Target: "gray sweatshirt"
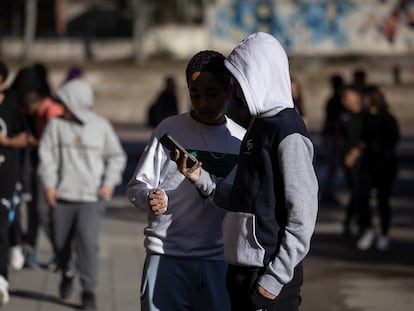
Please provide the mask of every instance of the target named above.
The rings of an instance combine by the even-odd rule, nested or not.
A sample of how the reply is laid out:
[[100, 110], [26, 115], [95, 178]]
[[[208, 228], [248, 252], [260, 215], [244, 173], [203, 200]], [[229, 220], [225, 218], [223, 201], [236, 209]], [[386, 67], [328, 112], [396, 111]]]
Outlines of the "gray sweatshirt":
[[121, 182], [126, 162], [126, 155], [112, 126], [108, 121], [91, 110], [94, 98], [91, 87], [84, 81], [76, 79], [65, 84], [56, 94], [59, 98], [78, 120], [62, 117], [51, 119], [48, 123], [41, 138], [39, 146], [39, 154], [40, 162], [38, 173], [45, 188], [57, 188], [57, 198], [70, 201], [93, 202], [99, 200], [98, 195], [99, 187], [103, 185], [114, 187]]

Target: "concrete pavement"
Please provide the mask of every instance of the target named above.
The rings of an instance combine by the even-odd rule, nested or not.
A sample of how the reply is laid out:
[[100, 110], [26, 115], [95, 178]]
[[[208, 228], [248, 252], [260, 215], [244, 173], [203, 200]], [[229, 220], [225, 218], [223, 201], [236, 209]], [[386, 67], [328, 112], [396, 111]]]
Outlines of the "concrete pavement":
[[[353, 240], [346, 239], [341, 236], [341, 223], [344, 209], [339, 205], [331, 204], [321, 204], [315, 233], [310, 253], [304, 262], [305, 270], [302, 311], [404, 311], [413, 309], [414, 300], [414, 197], [412, 192], [414, 188], [414, 160], [411, 146], [413, 138], [404, 138], [404, 158], [392, 202], [395, 215], [391, 232], [392, 246], [390, 252], [384, 253], [373, 250], [361, 253], [355, 249]], [[109, 204], [102, 226], [99, 283], [97, 290], [98, 311], [139, 311], [139, 286], [145, 254], [143, 246], [143, 231], [146, 221], [146, 215], [130, 205], [123, 194], [126, 181], [131, 175], [149, 132], [145, 129], [135, 133], [123, 127], [117, 127], [129, 156], [129, 160], [124, 183], [118, 190], [117, 194]], [[66, 301], [62, 302], [58, 297], [59, 274], [42, 268], [10, 272], [10, 284], [11, 302], [4, 310], [17, 311], [66, 311], [80, 309], [80, 290], [79, 281], [75, 282], [74, 294]], [[45, 264], [51, 257], [51, 247], [41, 231], [37, 253], [40, 262]], [[347, 192], [340, 177], [337, 186], [338, 200], [344, 204], [347, 199]], [[323, 175], [323, 163], [318, 163], [318, 174]]]

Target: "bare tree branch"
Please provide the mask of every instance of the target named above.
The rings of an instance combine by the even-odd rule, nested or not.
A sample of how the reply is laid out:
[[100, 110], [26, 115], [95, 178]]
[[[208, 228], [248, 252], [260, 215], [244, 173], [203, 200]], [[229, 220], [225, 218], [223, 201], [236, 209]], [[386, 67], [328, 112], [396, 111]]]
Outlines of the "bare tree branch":
[[29, 58], [30, 51], [34, 41], [35, 37], [36, 30], [37, 12], [37, 0], [26, 0], [25, 11], [25, 26], [23, 42], [22, 49], [22, 58], [25, 59]]

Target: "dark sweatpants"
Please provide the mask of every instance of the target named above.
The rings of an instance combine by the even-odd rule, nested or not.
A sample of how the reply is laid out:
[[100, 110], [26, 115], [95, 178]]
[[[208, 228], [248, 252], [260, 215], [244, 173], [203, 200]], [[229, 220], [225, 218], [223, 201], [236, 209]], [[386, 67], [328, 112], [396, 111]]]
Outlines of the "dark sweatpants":
[[[256, 311], [251, 308], [250, 299], [253, 288], [256, 284], [257, 279], [261, 272], [259, 268], [254, 268], [235, 266], [229, 265], [227, 276], [227, 286], [230, 297], [232, 311]], [[276, 299], [272, 309], [268, 311], [298, 311], [301, 300], [300, 289], [303, 282], [303, 269], [302, 262], [296, 266], [292, 281], [285, 285]]]

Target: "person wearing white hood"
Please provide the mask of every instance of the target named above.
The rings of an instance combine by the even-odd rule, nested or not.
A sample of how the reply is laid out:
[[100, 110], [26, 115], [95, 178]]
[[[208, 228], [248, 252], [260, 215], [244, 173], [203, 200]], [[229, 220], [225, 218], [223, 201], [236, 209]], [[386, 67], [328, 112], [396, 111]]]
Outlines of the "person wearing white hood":
[[94, 291], [97, 281], [99, 254], [99, 230], [106, 203], [112, 196], [115, 186], [122, 181], [122, 175], [126, 162], [126, 155], [112, 126], [108, 121], [91, 110], [94, 99], [93, 92], [89, 84], [79, 79], [75, 79], [66, 83], [57, 93], [57, 97], [63, 104], [65, 108], [64, 116], [52, 119], [47, 124], [39, 144], [39, 153], [40, 163], [38, 172], [45, 190], [45, 197], [47, 204], [53, 208], [54, 234], [59, 267], [62, 272], [62, 279], [60, 285], [60, 296], [63, 300], [71, 294], [74, 274], [68, 274], [68, 267], [71, 255], [73, 241], [75, 246], [82, 289], [82, 308], [91, 310], [96, 309], [95, 295]]
[[229, 265], [227, 276], [227, 285], [233, 311], [269, 310], [288, 311], [298, 310], [301, 301], [300, 290], [303, 280], [302, 261], [310, 249], [310, 241], [315, 227], [318, 205], [318, 183], [314, 166], [314, 148], [306, 126], [294, 107], [292, 98], [288, 59], [285, 51], [278, 41], [271, 35], [259, 32], [249, 36], [238, 45], [226, 59], [225, 64], [235, 80], [236, 94], [240, 96], [254, 118], [243, 140], [240, 151], [240, 158], [234, 183], [232, 187], [223, 180], [206, 172], [200, 162], [191, 168], [186, 168], [186, 155], [180, 155], [179, 151], [171, 152], [171, 158], [176, 161], [179, 169], [199, 190], [201, 194], [214, 200], [219, 207], [226, 207], [228, 211], [223, 223], [224, 256]]

